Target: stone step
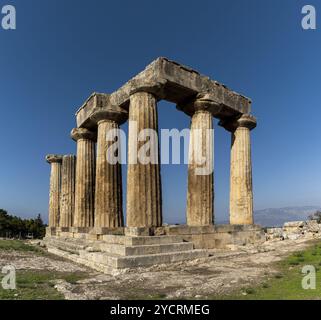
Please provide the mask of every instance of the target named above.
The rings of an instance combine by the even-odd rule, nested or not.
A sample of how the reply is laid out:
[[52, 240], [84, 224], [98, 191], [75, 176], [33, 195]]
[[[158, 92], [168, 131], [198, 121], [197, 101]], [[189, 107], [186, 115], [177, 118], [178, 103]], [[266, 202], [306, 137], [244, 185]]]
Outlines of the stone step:
[[125, 237], [125, 245], [132, 246], [149, 245], [166, 244], [179, 243], [183, 242], [183, 238], [180, 236], [175, 236], [177, 235], [173, 236], [145, 236], [129, 237]]
[[80, 255], [70, 253], [56, 248], [50, 247], [49, 246], [48, 251], [48, 252], [54, 254], [63, 258], [68, 259], [77, 263], [84, 265], [88, 267], [107, 274], [114, 274], [115, 270], [113, 267], [99, 263], [95, 263], [95, 262], [85, 258], [78, 256]]
[[103, 242], [111, 244], [125, 244], [125, 236], [121, 235], [103, 235], [102, 240]]
[[192, 250], [176, 252], [153, 254], [148, 255], [128, 256], [126, 257], [117, 255], [113, 255], [109, 253], [97, 252], [91, 252], [81, 251], [79, 256], [83, 259], [89, 260], [96, 264], [102, 264], [117, 269], [144, 267], [155, 265], [164, 264], [168, 264], [183, 261], [187, 261], [202, 258], [204, 258], [208, 256], [207, 250], [197, 249], [199, 250]]
[[49, 247], [54, 247], [58, 249], [72, 253], [78, 254], [79, 250], [83, 250], [89, 245], [82, 241], [78, 239], [74, 240], [75, 239], [67, 239], [69, 240], [64, 239], [54, 238], [50, 238], [48, 241], [46, 238], [45, 242], [48, 248]]
[[117, 268], [117, 259], [121, 256], [114, 254], [110, 253], [94, 252], [90, 252], [83, 250], [85, 251], [80, 251], [79, 254], [80, 258], [90, 262], [96, 265], [100, 265], [99, 264], [113, 268]]
[[175, 236], [177, 235], [171, 236], [136, 236], [130, 237], [132, 236], [112, 235], [104, 235], [103, 238], [103, 242], [113, 244], [123, 244], [127, 246], [140, 245], [144, 245], [165, 244], [184, 242], [181, 236]]
[[127, 246], [119, 244], [100, 243], [99, 247], [101, 251], [119, 255], [124, 256], [145, 255], [162, 253], [177, 252], [184, 251], [193, 250], [193, 243], [185, 242], [180, 242], [176, 243], [163, 244], [143, 245]]

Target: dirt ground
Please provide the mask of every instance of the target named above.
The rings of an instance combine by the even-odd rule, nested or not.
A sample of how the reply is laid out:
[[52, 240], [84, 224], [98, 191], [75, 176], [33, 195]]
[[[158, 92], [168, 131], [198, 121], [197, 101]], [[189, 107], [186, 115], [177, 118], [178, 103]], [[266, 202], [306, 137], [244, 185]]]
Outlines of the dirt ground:
[[292, 252], [302, 250], [311, 244], [311, 239], [300, 239], [283, 241], [267, 242], [259, 246], [233, 247], [228, 250], [211, 250], [209, 258], [186, 262], [177, 263], [170, 266], [158, 266], [122, 273], [116, 276], [102, 274], [72, 262], [47, 254], [40, 255], [34, 252], [24, 252], [0, 250], [0, 268], [5, 265], [14, 265], [18, 274], [20, 270], [73, 272], [85, 273], [89, 276], [72, 284], [61, 279], [54, 280], [56, 289], [64, 295], [65, 299], [145, 299], [152, 298], [156, 299], [161, 298], [174, 299], [191, 298], [202, 299], [219, 295], [229, 294], [248, 286], [254, 286], [262, 281], [263, 277], [278, 272], [275, 268], [275, 263]]

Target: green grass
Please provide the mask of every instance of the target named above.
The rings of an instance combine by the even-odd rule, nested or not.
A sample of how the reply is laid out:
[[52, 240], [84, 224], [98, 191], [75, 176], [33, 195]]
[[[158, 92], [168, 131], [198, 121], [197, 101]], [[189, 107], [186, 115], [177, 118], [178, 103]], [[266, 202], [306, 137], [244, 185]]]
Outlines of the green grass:
[[41, 253], [44, 251], [38, 247], [29, 245], [24, 242], [25, 241], [15, 240], [0, 240], [0, 250], [4, 250], [8, 251], [12, 250], [16, 251], [33, 252]]
[[[1, 285], [2, 276], [5, 276], [0, 273], [0, 300], [57, 300], [64, 299], [64, 296], [57, 291], [54, 287], [54, 280], [62, 279], [72, 284], [89, 276], [84, 272], [61, 272], [45, 270], [16, 270], [16, 290], [4, 290]], [[0, 240], [0, 250], [24, 252], [32, 252], [36, 255], [45, 255], [52, 256], [42, 249], [34, 246], [29, 245], [20, 240]]]
[[[261, 300], [288, 300], [321, 299], [321, 242], [318, 242], [306, 250], [294, 253], [280, 262], [276, 263], [275, 267], [278, 270], [276, 274], [268, 276], [267, 274], [261, 284], [255, 287], [245, 287], [229, 295], [221, 296], [212, 296], [207, 298], [212, 299], [238, 299]], [[302, 268], [306, 265], [313, 265], [316, 270], [316, 290], [304, 290], [302, 287], [302, 280], [305, 275], [302, 272]]]
[[17, 283], [16, 281], [17, 290], [5, 290], [0, 287], [0, 300], [61, 300], [65, 297], [54, 288], [54, 280], [59, 279], [63, 279], [70, 283], [76, 283], [77, 281], [85, 278], [87, 274], [78, 272], [76, 273], [62, 272], [50, 271], [28, 270], [17, 270], [16, 277]]
[[15, 251], [19, 252], [32, 253], [39, 256], [44, 256], [48, 257], [53, 260], [62, 261], [66, 260], [65, 259], [59, 256], [50, 253], [46, 250], [43, 248], [33, 245], [31, 245], [21, 240], [0, 240], [0, 250], [9, 251]]

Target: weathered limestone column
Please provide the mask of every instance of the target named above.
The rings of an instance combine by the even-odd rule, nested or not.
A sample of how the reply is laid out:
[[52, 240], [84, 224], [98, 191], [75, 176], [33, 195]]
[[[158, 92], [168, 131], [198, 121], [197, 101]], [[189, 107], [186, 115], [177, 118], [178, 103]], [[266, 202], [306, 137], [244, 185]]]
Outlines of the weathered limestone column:
[[73, 222], [75, 202], [75, 179], [76, 157], [73, 155], [64, 155], [62, 161], [62, 181], [61, 186], [60, 209], [60, 221], [59, 226], [63, 228], [73, 227]]
[[60, 205], [61, 182], [61, 172], [62, 156], [58, 155], [47, 155], [46, 160], [51, 166], [50, 184], [49, 203], [49, 227], [59, 227]]
[[[114, 163], [118, 158], [120, 161], [120, 137], [116, 131], [119, 129], [119, 125], [127, 119], [127, 113], [113, 111], [98, 111], [90, 118], [98, 124], [97, 145], [96, 172], [95, 203], [95, 228], [116, 228], [123, 227], [124, 225], [122, 206], [122, 184], [121, 163], [119, 162]], [[109, 155], [115, 161], [110, 161]], [[114, 152], [116, 148], [114, 147], [118, 147], [116, 152]], [[108, 156], [106, 152], [111, 152]]]
[[193, 115], [191, 121], [191, 129], [189, 151], [188, 178], [187, 207], [187, 225], [192, 226], [203, 226], [212, 225], [214, 222], [214, 197], [213, 174], [213, 125], [212, 114], [206, 110], [197, 110]]
[[252, 177], [251, 147], [250, 136], [250, 131], [256, 127], [256, 119], [250, 115], [246, 114], [239, 118], [229, 123], [222, 125], [232, 133], [231, 152], [230, 183], [230, 224], [243, 225], [253, 224], [253, 200]]
[[72, 130], [71, 135], [72, 139], [77, 142], [77, 156], [76, 173], [75, 198], [74, 227], [83, 228], [94, 227], [94, 200], [95, 178], [95, 145], [96, 135], [92, 132], [84, 128], [77, 128]]
[[188, 178], [187, 203], [187, 225], [192, 226], [209, 226], [214, 224], [214, 139], [213, 116], [216, 116], [221, 110], [221, 105], [215, 101], [211, 95], [207, 93], [200, 93], [195, 100], [183, 105], [178, 105], [177, 108], [181, 110], [191, 117], [191, 127], [189, 149]]
[[[159, 159], [158, 130], [157, 102], [155, 96], [146, 92], [137, 92], [130, 96], [129, 119], [128, 144], [128, 163], [127, 186], [127, 227], [157, 227], [162, 225], [162, 209], [161, 186], [160, 168]], [[158, 134], [150, 138], [150, 158], [154, 160], [147, 164], [141, 163], [137, 157], [137, 151], [149, 140], [143, 141], [138, 141], [137, 135], [144, 129], [152, 129]]]

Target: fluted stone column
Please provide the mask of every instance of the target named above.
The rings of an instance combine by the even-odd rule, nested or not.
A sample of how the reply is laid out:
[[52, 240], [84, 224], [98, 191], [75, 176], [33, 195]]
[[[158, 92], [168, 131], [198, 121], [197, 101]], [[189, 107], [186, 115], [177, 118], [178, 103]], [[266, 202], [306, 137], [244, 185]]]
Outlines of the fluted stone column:
[[62, 161], [62, 179], [61, 186], [60, 209], [60, 221], [59, 226], [63, 228], [73, 227], [73, 222], [75, 202], [75, 179], [76, 157], [73, 155], [64, 155]]
[[77, 142], [77, 156], [76, 173], [75, 198], [74, 227], [83, 228], [94, 227], [94, 200], [95, 178], [95, 145], [96, 135], [92, 132], [84, 128], [77, 128], [72, 130], [71, 135], [72, 139]]
[[231, 153], [230, 182], [230, 223], [236, 225], [246, 225], [253, 224], [253, 198], [252, 175], [251, 148], [250, 135], [250, 131], [256, 127], [256, 119], [250, 115], [243, 115], [241, 118], [225, 124], [225, 128], [232, 132]]
[[139, 160], [135, 163], [137, 151], [147, 142], [138, 141], [136, 131], [136, 129], [138, 134], [144, 129], [154, 129], [158, 134], [158, 127], [157, 104], [156, 98], [152, 94], [144, 92], [137, 92], [130, 97], [129, 118], [128, 145], [128, 163], [127, 186], [127, 227], [157, 227], [162, 225], [162, 209], [161, 186], [159, 155], [158, 136], [151, 142], [153, 151], [151, 157], [155, 158], [157, 163], [142, 164]]
[[[108, 155], [114, 157], [113, 161], [117, 159], [120, 151], [120, 141], [116, 131], [119, 129], [119, 125], [127, 118], [127, 113], [117, 112], [99, 111], [92, 116], [92, 120], [96, 122], [98, 126], [97, 143], [96, 177], [95, 200], [95, 228], [98, 233], [98, 228], [118, 228], [124, 226], [122, 206], [122, 183], [121, 164], [117, 161], [116, 163], [112, 163], [108, 157], [107, 151], [113, 153]], [[115, 145], [118, 147], [116, 153], [114, 153]], [[117, 135], [118, 139], [115, 138]]]
[[191, 117], [191, 127], [189, 149], [188, 178], [187, 203], [187, 225], [192, 226], [210, 226], [214, 224], [214, 144], [214, 138], [213, 117], [218, 115], [221, 111], [222, 107], [213, 97], [211, 93], [205, 92], [197, 95], [197, 97], [193, 100], [176, 107]]
[[60, 205], [61, 183], [61, 172], [62, 156], [58, 155], [47, 155], [46, 160], [51, 166], [50, 184], [49, 201], [49, 227], [55, 228], [54, 227], [59, 227]]
[[197, 110], [193, 115], [191, 121], [191, 129], [189, 151], [188, 178], [187, 209], [187, 225], [192, 226], [206, 226], [214, 224], [214, 197], [213, 174], [213, 141], [214, 137], [213, 132], [213, 125], [212, 114], [206, 110]]

